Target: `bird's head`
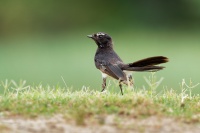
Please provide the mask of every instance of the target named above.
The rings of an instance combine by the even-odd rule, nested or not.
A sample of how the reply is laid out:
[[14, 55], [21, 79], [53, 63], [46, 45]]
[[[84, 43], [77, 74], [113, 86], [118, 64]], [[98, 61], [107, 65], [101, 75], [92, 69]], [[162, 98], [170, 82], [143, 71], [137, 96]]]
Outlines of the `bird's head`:
[[99, 48], [112, 48], [113, 46], [112, 42], [112, 38], [107, 34], [105, 33], [100, 32], [90, 35], [86, 36], [90, 38], [91, 38], [95, 41]]

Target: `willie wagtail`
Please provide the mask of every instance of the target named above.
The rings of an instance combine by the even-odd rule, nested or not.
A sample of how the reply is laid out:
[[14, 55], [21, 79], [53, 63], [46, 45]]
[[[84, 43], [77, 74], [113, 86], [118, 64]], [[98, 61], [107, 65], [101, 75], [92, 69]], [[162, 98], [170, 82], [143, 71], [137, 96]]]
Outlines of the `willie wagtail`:
[[87, 37], [91, 38], [94, 40], [98, 47], [94, 59], [96, 68], [100, 70], [102, 74], [103, 81], [102, 86], [102, 92], [103, 92], [106, 86], [106, 77], [108, 76], [112, 77], [117, 80], [119, 80], [119, 85], [121, 92], [122, 96], [123, 94], [122, 87], [122, 83], [126, 84], [127, 85], [133, 85], [132, 75], [131, 71], [156, 71], [161, 70], [166, 67], [160, 66], [156, 66], [159, 64], [168, 62], [168, 58], [163, 56], [158, 56], [146, 58], [132, 63], [127, 63], [129, 64], [124, 63], [114, 50], [113, 48], [113, 44], [112, 39], [108, 34], [100, 32], [97, 33], [92, 35], [88, 35]]

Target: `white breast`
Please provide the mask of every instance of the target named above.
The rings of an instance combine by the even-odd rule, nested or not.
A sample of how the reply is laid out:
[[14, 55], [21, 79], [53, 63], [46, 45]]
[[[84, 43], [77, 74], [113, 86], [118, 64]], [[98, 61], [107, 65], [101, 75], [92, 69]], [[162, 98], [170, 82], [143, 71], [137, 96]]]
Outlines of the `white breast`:
[[108, 75], [102, 72], [101, 71], [102, 77], [102, 78], [106, 78]]

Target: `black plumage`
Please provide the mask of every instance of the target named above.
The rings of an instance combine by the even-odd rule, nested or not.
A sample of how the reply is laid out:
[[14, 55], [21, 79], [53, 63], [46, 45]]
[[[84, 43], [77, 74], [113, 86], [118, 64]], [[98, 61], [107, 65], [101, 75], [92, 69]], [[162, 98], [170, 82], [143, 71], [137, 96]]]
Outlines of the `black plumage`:
[[127, 63], [129, 64], [124, 63], [114, 50], [113, 47], [112, 39], [108, 34], [100, 32], [97, 33], [92, 35], [88, 35], [88, 37], [93, 39], [96, 43], [98, 47], [96, 52], [94, 60], [95, 60], [95, 64], [96, 68], [100, 70], [102, 72], [103, 82], [102, 86], [102, 90], [103, 92], [106, 86], [106, 80], [107, 74], [115, 79], [119, 80], [119, 86], [122, 94], [123, 96], [122, 86], [121, 82], [127, 85], [129, 84], [133, 84], [132, 77], [132, 75], [126, 73], [125, 71], [156, 71], [161, 70], [166, 67], [160, 66], [156, 66], [159, 65], [159, 64], [168, 62], [168, 58], [163, 56], [158, 56], [146, 58], [132, 63]]

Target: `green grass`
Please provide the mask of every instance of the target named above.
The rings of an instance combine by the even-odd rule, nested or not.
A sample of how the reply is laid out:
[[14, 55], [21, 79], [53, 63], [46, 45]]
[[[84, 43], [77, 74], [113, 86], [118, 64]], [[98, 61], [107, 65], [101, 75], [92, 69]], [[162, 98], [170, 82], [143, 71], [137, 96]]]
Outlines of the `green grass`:
[[[67, 120], [75, 120], [78, 125], [83, 125], [86, 119], [90, 119], [111, 114], [116, 114], [119, 118], [123, 117], [130, 118], [136, 118], [140, 119], [155, 115], [158, 116], [168, 116], [180, 119], [186, 122], [200, 122], [199, 112], [200, 112], [200, 94], [192, 95], [191, 90], [199, 84], [193, 85], [187, 85], [183, 79], [180, 89], [181, 89], [181, 93], [177, 92], [173, 89], [164, 88], [162, 92], [157, 92], [157, 87], [158, 89], [161, 80], [155, 80], [155, 76], [153, 73], [149, 78], [145, 78], [149, 85], [148, 87], [141, 89], [136, 89], [132, 90], [124, 87], [124, 96], [114, 90], [119, 89], [118, 87], [109, 87], [106, 92], [102, 93], [91, 88], [84, 87], [80, 90], [73, 90], [73, 88], [63, 87], [58, 85], [56, 86], [31, 85], [26, 84], [26, 81], [21, 80], [18, 84], [14, 81], [10, 81], [6, 80], [0, 83], [0, 88], [3, 89], [3, 93], [0, 96], [0, 112], [1, 116], [10, 117], [27, 117], [34, 118], [40, 116], [51, 116], [55, 114], [60, 114], [64, 115]], [[100, 119], [96, 120], [103, 125], [104, 121]]]

